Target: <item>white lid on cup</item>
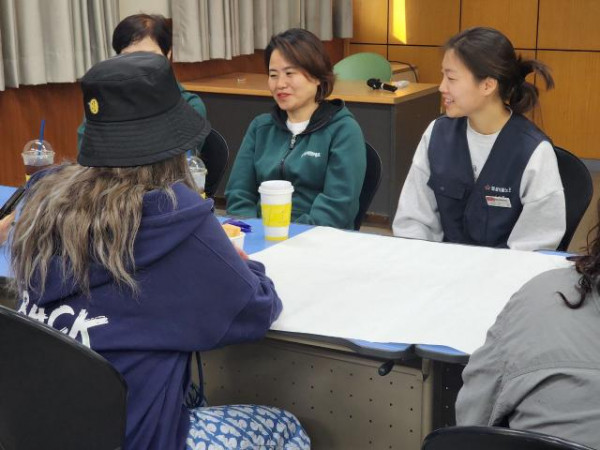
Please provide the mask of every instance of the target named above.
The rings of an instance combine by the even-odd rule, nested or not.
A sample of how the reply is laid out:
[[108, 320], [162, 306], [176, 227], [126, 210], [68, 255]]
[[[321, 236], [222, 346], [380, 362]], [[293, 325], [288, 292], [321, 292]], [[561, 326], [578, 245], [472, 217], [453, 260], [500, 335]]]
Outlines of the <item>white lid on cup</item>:
[[294, 192], [294, 188], [290, 181], [282, 180], [271, 180], [262, 182], [257, 191], [262, 194], [286, 194]]

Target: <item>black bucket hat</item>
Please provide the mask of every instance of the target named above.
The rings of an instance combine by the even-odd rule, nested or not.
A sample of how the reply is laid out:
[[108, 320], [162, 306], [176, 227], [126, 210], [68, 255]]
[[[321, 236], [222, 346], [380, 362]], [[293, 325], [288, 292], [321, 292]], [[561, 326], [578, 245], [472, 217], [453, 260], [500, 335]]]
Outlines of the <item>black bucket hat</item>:
[[182, 97], [170, 64], [164, 56], [145, 51], [119, 55], [94, 65], [81, 80], [86, 121], [85, 130], [78, 158], [79, 165], [91, 167], [130, 167], [152, 164], [196, 148], [204, 141], [211, 129], [210, 123], [197, 113]]

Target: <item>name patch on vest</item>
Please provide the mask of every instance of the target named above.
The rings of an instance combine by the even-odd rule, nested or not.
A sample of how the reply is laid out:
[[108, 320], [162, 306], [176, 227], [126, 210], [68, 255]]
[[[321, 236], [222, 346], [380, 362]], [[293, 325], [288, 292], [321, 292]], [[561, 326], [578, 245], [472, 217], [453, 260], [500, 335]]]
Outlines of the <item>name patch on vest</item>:
[[509, 198], [508, 197], [498, 196], [485, 196], [486, 201], [488, 206], [494, 207], [498, 207], [511, 208], [511, 203]]

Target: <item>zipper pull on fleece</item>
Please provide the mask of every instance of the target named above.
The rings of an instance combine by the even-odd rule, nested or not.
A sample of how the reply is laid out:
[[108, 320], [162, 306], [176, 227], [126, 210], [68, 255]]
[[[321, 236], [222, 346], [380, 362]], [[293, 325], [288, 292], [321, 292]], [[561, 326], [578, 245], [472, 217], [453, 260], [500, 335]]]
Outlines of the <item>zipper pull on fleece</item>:
[[289, 146], [288, 150], [283, 157], [280, 162], [280, 178], [285, 181], [285, 168], [284, 166], [286, 158], [290, 155], [291, 151], [292, 151], [296, 141], [297, 135], [292, 135]]

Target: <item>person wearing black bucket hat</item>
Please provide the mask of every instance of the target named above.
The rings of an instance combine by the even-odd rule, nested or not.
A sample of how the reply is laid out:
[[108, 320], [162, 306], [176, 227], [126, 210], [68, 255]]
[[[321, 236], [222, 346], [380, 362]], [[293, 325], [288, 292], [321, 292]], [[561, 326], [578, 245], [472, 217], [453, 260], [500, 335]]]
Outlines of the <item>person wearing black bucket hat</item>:
[[101, 354], [124, 376], [128, 389], [125, 449], [179, 449], [228, 444], [236, 448], [255, 448], [262, 445], [278, 448], [310, 448], [310, 442], [298, 420], [288, 412], [272, 407], [248, 405], [188, 408], [183, 401], [190, 386], [189, 368], [191, 352], [261, 338], [281, 312], [282, 304], [262, 264], [239, 256], [213, 213], [213, 201], [201, 198], [191, 177], [184, 152], [203, 141], [211, 126], [181, 99], [171, 68], [165, 57], [148, 53], [135, 53], [113, 57], [94, 66], [81, 81], [87, 120], [86, 135], [76, 164], [66, 164], [38, 173], [30, 182], [26, 200], [12, 236], [11, 257], [16, 287], [20, 295], [19, 311], [64, 332]]
[[148, 52], [137, 52], [115, 56], [92, 67], [81, 80], [87, 124], [77, 161], [82, 165], [93, 167], [128, 167], [149, 164], [186, 152], [202, 143], [210, 131], [210, 124], [192, 109], [181, 96], [169, 62], [164, 57]]
[[[162, 55], [171, 61], [172, 43], [172, 30], [165, 17], [161, 15], [140, 13], [126, 17], [115, 27], [112, 37], [112, 46], [116, 54], [144, 51]], [[197, 113], [206, 119], [207, 115], [206, 107], [199, 96], [186, 90], [179, 82], [178, 87], [182, 97]], [[81, 148], [86, 122], [85, 117], [77, 130], [77, 149]], [[196, 147], [195, 152], [200, 153], [202, 147]]]

